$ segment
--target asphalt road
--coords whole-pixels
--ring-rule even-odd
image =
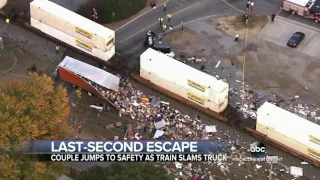
[[[182,20],[184,23],[201,18],[213,15],[225,14],[226,15],[232,15],[242,13],[237,10],[245,11],[246,0],[229,0],[225,2],[221,0],[170,0],[167,4],[167,11],[163,13],[163,6],[161,5],[156,8],[151,10],[116,30],[116,51],[131,62],[126,62],[129,66],[134,65],[137,63],[139,55],[144,50],[143,43],[145,36],[145,32],[148,30],[152,30],[157,33],[162,33],[162,31],[157,18],[161,17],[165,19],[164,24],[171,25],[174,27],[180,25]],[[266,0],[262,1],[256,1],[253,13],[262,14],[271,14],[279,12],[279,9],[281,5],[281,0]],[[171,22],[168,24],[166,16],[168,13],[172,14]]]

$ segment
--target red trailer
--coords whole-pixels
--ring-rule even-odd
[[[120,78],[99,68],[93,66],[77,60],[70,57],[66,56],[63,60],[58,66],[57,70],[57,74],[59,78],[71,84],[79,87],[97,96],[103,100],[110,102],[112,104],[109,99],[105,97],[105,92],[108,91],[118,92],[119,88]]]

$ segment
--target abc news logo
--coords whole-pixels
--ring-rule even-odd
[[[254,157],[259,158],[264,157],[266,152],[266,148],[264,144],[260,142],[253,142],[255,143],[251,144],[250,149],[251,155]]]

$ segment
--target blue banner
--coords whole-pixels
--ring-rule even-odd
[[[139,140],[130,141],[100,140],[96,141],[88,140],[58,140],[54,141],[29,141],[29,152],[36,153],[220,153],[225,151],[223,150],[230,148],[231,145],[229,144],[213,141],[206,140],[200,141],[173,141]]]

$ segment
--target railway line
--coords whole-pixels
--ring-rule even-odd
[[[130,73],[130,76],[135,80],[140,83],[173,99],[177,100],[202,112],[216,119],[224,121],[230,124],[234,127],[238,129],[243,130],[250,134],[254,137],[264,142],[267,142],[272,145],[299,158],[309,162],[318,167],[320,167],[320,162],[300,153],[294,149],[277,142],[260,133],[255,130],[255,121],[253,120],[247,124],[242,122],[249,122],[247,121],[242,121],[240,116],[235,108],[228,106],[226,110],[222,113],[213,113],[204,108],[201,108],[195,104],[185,100],[177,97],[177,95],[171,93],[156,85],[149,82],[149,81],[142,78],[135,72],[131,72]],[[4,10],[0,12],[0,16],[5,20],[10,19],[9,23],[14,24],[25,29],[34,33],[42,37],[54,42],[58,44],[62,44],[66,47],[73,49],[82,54],[88,57],[92,57],[95,61],[99,62],[100,66],[108,66],[114,70],[121,73],[121,74],[129,72],[124,72],[123,71],[125,67],[120,67],[113,64],[91,56],[70,45],[44,33],[30,25],[30,13],[23,11],[17,10],[13,7]],[[101,124],[94,125],[90,123],[87,123],[91,128],[96,129],[99,133],[103,133],[105,130]],[[80,108],[74,112],[81,114],[89,113],[82,108]],[[118,54],[115,58],[123,59]]]

